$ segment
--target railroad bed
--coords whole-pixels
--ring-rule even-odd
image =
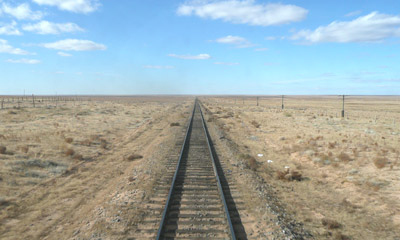
[[[241,224],[235,204],[230,194],[230,190],[224,175],[220,179],[219,174],[223,175],[220,164],[214,160],[205,124],[199,104],[196,100],[191,119],[186,134],[179,158],[178,162],[175,166],[174,174],[169,187],[162,187],[168,189],[168,196],[166,200],[162,201],[164,205],[162,209],[160,218],[155,217],[145,220],[149,223],[153,223],[153,229],[148,228],[138,232],[146,232],[151,235],[141,235],[145,237],[157,236],[156,239],[236,239],[233,226],[231,220],[231,215],[236,226]],[[139,239],[139,236],[135,236],[134,239]]]

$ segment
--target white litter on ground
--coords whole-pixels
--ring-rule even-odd
[[[263,154],[258,154],[258,157],[263,157]]]
[[[285,166],[285,169],[289,169],[290,167],[289,166]]]
[[[268,163],[272,163],[274,161],[270,160],[267,160]]]

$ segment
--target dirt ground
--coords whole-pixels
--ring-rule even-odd
[[[256,97],[243,97],[203,97],[201,100],[208,116],[208,125],[221,133],[215,135],[220,158],[229,159],[233,167],[241,175],[237,179],[247,184],[247,207],[254,205],[252,213],[256,219],[266,218],[257,206],[268,205],[270,209],[279,208],[281,217],[291,219],[298,223],[316,239],[400,239],[400,101],[398,97],[346,97],[345,118],[341,118],[342,103],[341,98],[334,96],[293,96],[284,98],[284,110],[281,109],[281,97],[261,96],[257,107]],[[283,225],[291,225],[286,221]]]
[[[58,103],[57,107],[52,103],[20,108],[9,107],[0,111],[0,226],[0,239],[124,239],[130,228],[140,215],[141,203],[152,194],[155,179],[162,174],[164,159],[174,147],[176,140],[180,138],[193,104],[193,98],[179,97],[135,97],[137,98],[94,99],[90,101]],[[172,123],[179,126],[173,128]]]
[[[200,97],[207,122],[216,151],[230,182],[244,228],[249,239],[400,239],[400,100],[394,97],[346,97],[346,118],[341,118],[341,98],[332,96],[316,97],[298,96],[284,97],[285,110],[281,110],[281,97],[260,97],[256,107],[256,97],[242,97]],[[0,113],[0,239],[123,239],[133,237],[144,216],[152,211],[149,203],[166,168],[168,159],[177,158],[194,101],[193,97],[143,97],[84,97],[80,101],[45,99],[37,98],[34,109],[30,101],[19,102],[7,99]]]

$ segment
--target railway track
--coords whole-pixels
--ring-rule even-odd
[[[196,101],[191,120],[189,125],[173,179],[157,235],[157,239],[191,238],[218,239],[236,239],[224,193],[213,156],[203,116],[199,105]]]
[[[157,186],[151,199],[144,207],[148,209],[144,214],[144,218],[128,239],[243,239],[247,238],[237,207],[244,205],[242,201],[234,200],[239,196],[235,186],[229,186],[227,182],[231,182],[230,173],[223,170],[224,164],[220,162],[214,151],[203,116],[200,105],[196,99],[188,126],[184,135],[184,139],[180,139],[180,151],[175,154],[168,159],[165,174],[157,182]]]

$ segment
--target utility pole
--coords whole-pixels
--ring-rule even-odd
[[[342,110],[341,115],[343,119],[345,115],[344,105],[345,103],[345,95],[343,95],[342,98],[343,99],[342,104]]]
[[[284,107],[284,95],[282,95],[282,107],[281,105],[283,111]]]

